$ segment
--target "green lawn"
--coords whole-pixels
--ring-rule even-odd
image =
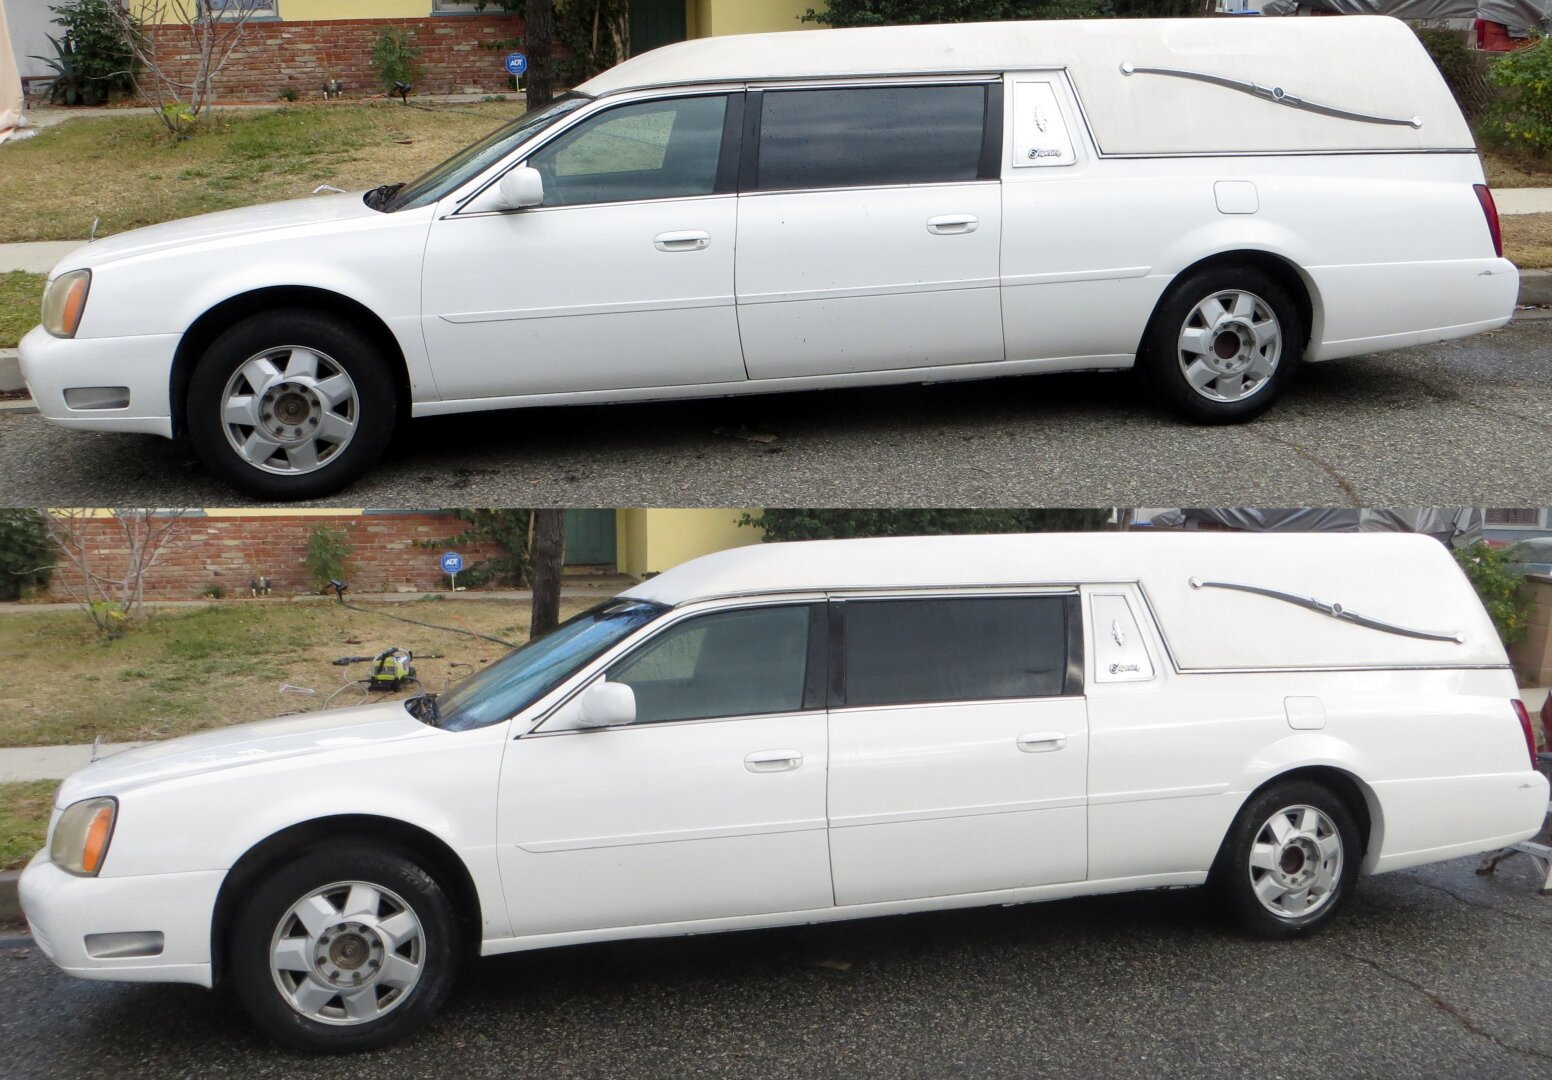
[[[0,348],[14,348],[21,337],[39,322],[40,306],[45,275],[14,271],[0,274]]]
[[[59,782],[51,780],[0,784],[0,870],[12,870],[22,868],[44,844],[54,796]]]
[[[145,626],[113,641],[99,641],[83,613],[69,612],[0,614],[0,655],[6,656],[5,709],[0,712],[0,746],[83,744],[101,734],[109,742],[160,739],[291,712],[321,708],[325,698],[347,681],[364,678],[370,665],[333,666],[336,657],[372,655],[395,646],[413,651],[424,688],[435,691],[506,653],[505,647],[454,632],[411,626],[388,617],[390,613],[429,623],[480,632],[513,642],[526,641],[529,604],[507,601],[362,603],[363,612],[324,602],[276,600],[230,601],[154,613]],[[352,687],[335,699],[335,707],[364,702],[364,692]],[[562,619],[592,604],[591,599],[562,602]],[[313,689],[315,694],[278,693],[282,683]]]
[[[79,118],[42,130],[35,138],[7,146],[0,174],[0,242],[82,239],[89,234],[94,218],[100,218],[99,235],[206,212],[309,195],[321,183],[351,190],[410,179],[522,112],[520,102],[500,102],[409,107],[387,102],[283,107],[275,110],[221,113],[214,129],[181,143],[168,136],[155,117],[134,114],[102,118]]]

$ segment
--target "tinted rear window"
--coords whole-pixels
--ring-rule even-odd
[[[850,707],[918,703],[1057,696],[1063,693],[1067,664],[1067,602],[1060,596],[846,601],[845,605],[845,704]]]
[[[882,185],[975,180],[979,174],[987,101],[985,84],[764,91],[756,187],[766,190]]]

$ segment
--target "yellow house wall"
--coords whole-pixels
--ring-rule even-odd
[[[815,28],[815,24],[803,24],[797,20],[809,8],[823,7],[822,0],[686,0],[687,28],[692,37],[766,32]]]
[[[666,570],[681,563],[713,552],[760,542],[763,534],[760,529],[738,526],[737,521],[746,513],[758,514],[757,510],[731,509],[637,509],[618,510],[616,518],[618,569],[637,577]]]

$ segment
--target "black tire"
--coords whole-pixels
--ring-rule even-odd
[[[1265,272],[1249,265],[1224,265],[1195,271],[1173,283],[1155,311],[1144,336],[1137,364],[1152,394],[1178,415],[1197,423],[1218,424],[1245,422],[1263,413],[1284,394],[1293,381],[1307,341],[1308,330],[1300,308],[1283,285]],[[1180,337],[1197,306],[1220,293],[1232,291],[1247,293],[1263,302],[1275,318],[1281,334],[1275,368],[1255,388],[1236,400],[1214,400],[1192,386],[1181,366]],[[1252,341],[1242,334],[1243,350],[1235,359],[1208,358],[1215,363],[1248,364]]]
[[[361,476],[380,457],[390,442],[400,409],[398,385],[379,347],[351,322],[315,309],[283,309],[253,315],[229,327],[208,347],[195,368],[186,401],[187,426],[197,453],[210,471],[247,494],[262,499],[279,501],[320,497],[336,492]],[[321,464],[312,471],[281,473],[250,463],[230,441],[222,413],[227,387],[240,368],[255,356],[292,345],[316,351],[347,374],[355,390],[354,433],[340,450],[317,449]]]
[[[1363,854],[1363,838],[1355,816],[1343,800],[1326,787],[1312,781],[1296,780],[1273,785],[1251,799],[1241,810],[1224,841],[1211,872],[1210,885],[1245,931],[1260,938],[1283,939],[1311,932],[1331,918],[1354,888]],[[1331,887],[1320,890],[1324,898],[1300,914],[1276,914],[1259,898],[1254,882],[1271,872],[1252,866],[1251,857],[1259,835],[1278,812],[1297,807],[1314,808],[1331,824],[1340,843],[1340,869],[1331,874]],[[1291,864],[1282,862],[1278,868],[1287,876]],[[1298,866],[1300,872],[1311,869],[1307,864]],[[1275,880],[1271,888],[1281,887],[1281,881]],[[1310,871],[1318,876],[1318,866]]]
[[[429,1021],[447,999],[462,956],[459,926],[451,904],[436,880],[415,861],[387,848],[375,848],[347,837],[326,848],[314,849],[263,878],[235,917],[230,940],[230,983],[235,996],[259,1028],[288,1049],[309,1053],[346,1053],[382,1047],[406,1037]],[[397,1002],[388,987],[375,991],[392,1004],[378,1017],[343,1026],[305,1016],[282,991],[279,975],[271,969],[271,949],[286,926],[298,927],[289,914],[293,906],[317,890],[338,882],[363,882],[387,892],[382,911],[393,911],[400,899],[419,921],[423,936],[418,977]],[[343,1010],[342,996],[328,1010]]]

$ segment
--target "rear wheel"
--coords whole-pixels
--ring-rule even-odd
[[[344,1052],[376,1048],[401,1039],[428,1021],[449,994],[459,955],[457,923],[449,901],[435,879],[415,862],[393,851],[354,847],[347,851],[317,850],[268,875],[239,913],[234,925],[231,951],[233,988],[256,1024],[283,1045],[307,1052]]]
[[[1290,385],[1305,341],[1306,328],[1298,306],[1279,282],[1252,266],[1224,266],[1196,271],[1175,283],[1157,309],[1146,333],[1139,363],[1156,396],[1185,418],[1204,423],[1238,423],[1262,414]]]
[[[267,499],[310,498],[330,494],[359,477],[385,450],[399,412],[395,382],[377,346],[351,323],[321,312],[298,309],[257,314],[234,325],[210,344],[194,373],[186,406],[191,439],[209,469],[248,494]]]
[[[1242,926],[1257,937],[1284,938],[1310,931],[1331,917],[1355,885],[1363,844],[1356,820],[1341,799],[1321,785],[1306,780],[1275,785],[1248,802],[1229,831],[1212,872],[1212,882]]]

